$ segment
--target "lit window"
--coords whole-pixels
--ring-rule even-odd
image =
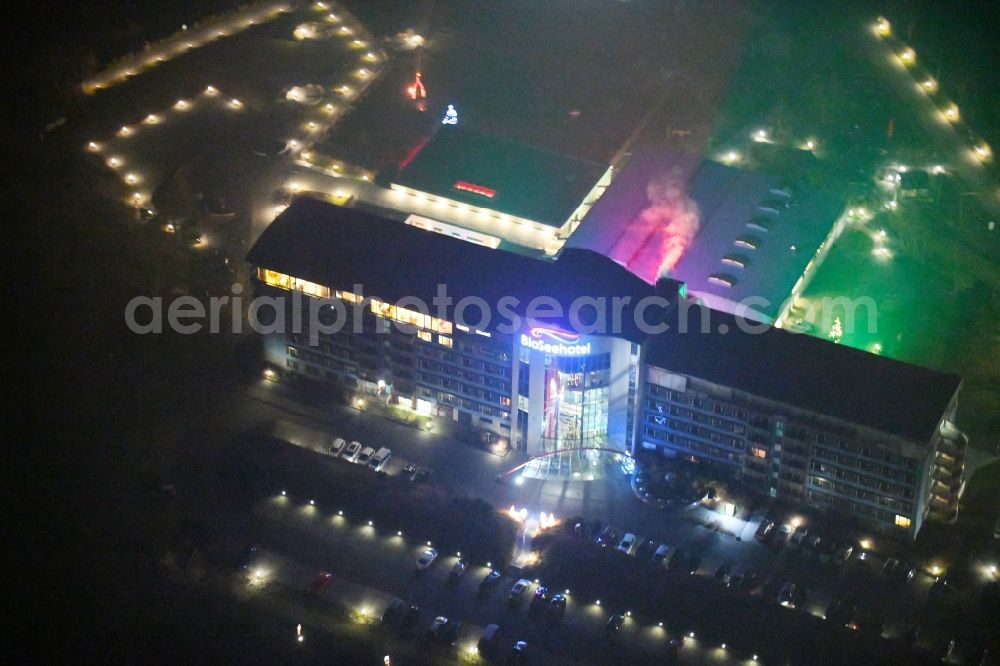
[[[752,453],[755,457],[763,459],[767,459],[767,453],[765,449],[757,447],[752,447]]]
[[[370,311],[377,315],[400,323],[414,326],[418,328],[426,329],[441,333],[452,334],[452,322],[440,319],[414,311],[392,305],[374,298],[370,302]]]
[[[359,303],[364,299],[360,296],[351,292],[343,291],[335,291],[335,296],[340,299],[348,302],[355,303]]]
[[[428,342],[432,342],[432,335],[429,331],[421,330],[417,332],[418,338],[424,341]]]
[[[453,342],[451,338],[443,335],[438,335],[438,342],[442,345],[450,348],[453,346]]]
[[[897,514],[895,517],[895,525],[904,528],[909,528],[912,522],[910,518]]]
[[[314,297],[328,298],[330,294],[330,289],[323,285],[290,276],[270,269],[258,268],[257,274],[259,279],[270,286],[288,290],[298,291]]]
[[[291,277],[282,273],[268,269],[258,268],[258,278],[267,285],[283,289],[290,289],[292,280]]]
[[[293,290],[298,291],[310,296],[322,298],[329,298],[330,294],[329,287],[308,281],[296,278],[292,278],[293,282],[292,286]]]

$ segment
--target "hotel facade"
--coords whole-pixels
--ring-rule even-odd
[[[298,198],[262,235],[249,253],[257,295],[296,297],[304,303],[283,310],[284,326],[263,338],[265,360],[277,369],[327,382],[347,392],[452,423],[471,432],[488,432],[531,457],[562,450],[599,449],[679,457],[702,464],[767,496],[847,513],[886,530],[915,535],[929,514],[953,515],[964,475],[965,437],[953,425],[961,379],[778,329],[743,333],[734,317],[687,302],[682,285],[668,279],[651,286],[598,253],[566,248],[554,262],[479,246],[362,211]],[[618,299],[620,320],[609,331],[576,330],[566,315],[580,298],[607,303]],[[506,297],[517,301],[506,319],[461,304],[473,298],[493,306]],[[561,308],[560,316],[533,318],[523,305],[545,297]],[[452,303],[435,311],[432,305],[445,284]],[[698,327],[705,317],[712,319],[707,331]]]

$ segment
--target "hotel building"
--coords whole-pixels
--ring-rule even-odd
[[[604,256],[583,249],[564,249],[554,262],[495,250],[356,210],[299,198],[263,233],[249,253],[259,295],[296,297],[301,305],[281,309],[284,326],[263,338],[266,360],[275,367],[331,383],[346,390],[506,439],[511,446],[532,456],[565,449],[647,450],[706,464],[764,494],[820,508],[835,508],[885,528],[915,535],[929,513],[953,514],[963,478],[965,438],[953,425],[961,379],[756,323],[764,332],[745,332],[735,317],[688,302],[679,283],[667,279],[650,286]],[[581,298],[618,306],[619,325],[597,332],[575,329],[568,314]],[[537,317],[526,306],[539,296],[562,308],[562,316]],[[451,301],[438,310],[439,285],[445,285]],[[594,309],[581,308],[579,319],[596,324]],[[644,331],[637,323],[670,325],[660,332]],[[475,301],[491,306],[487,318]]]

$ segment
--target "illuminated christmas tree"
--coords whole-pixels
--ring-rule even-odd
[[[442,124],[449,125],[458,125],[458,116],[457,111],[453,105],[449,104],[447,108],[446,114],[442,120]]]
[[[841,321],[839,317],[835,317],[833,324],[829,333],[829,337],[836,343],[839,343],[843,334],[843,331]]]

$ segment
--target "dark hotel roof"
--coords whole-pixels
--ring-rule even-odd
[[[604,173],[607,167],[495,136],[483,134],[457,126],[441,126],[433,137],[392,181],[397,184],[438,196],[528,219],[557,228],[565,223]],[[465,189],[456,189],[458,183],[473,186]],[[491,197],[481,192],[493,192]]]
[[[522,307],[513,309],[523,315],[523,308],[535,296],[552,296],[562,304],[565,313],[574,299],[580,297],[629,297],[633,305],[644,297],[657,294],[669,299],[676,295],[677,284],[667,281],[654,288],[600,254],[582,250],[564,251],[556,261],[546,261],[489,248],[394,221],[357,209],[340,207],[300,196],[263,232],[246,257],[250,263],[341,290],[352,291],[355,284],[363,284],[363,294],[394,303],[407,295],[425,299],[431,314],[436,314],[432,301],[439,284],[445,284],[454,304],[466,296],[482,298],[494,308],[494,326],[504,321],[495,311],[501,296],[518,297]],[[631,309],[626,307],[621,318],[627,326],[621,335],[639,343],[643,336],[635,329]],[[471,307],[466,311],[472,325],[478,317],[478,308]],[[584,308],[582,317],[589,322],[592,308]],[[655,318],[654,308],[650,308],[646,318]]]
[[[489,248],[414,227],[357,209],[339,207],[301,196],[264,231],[249,252],[248,262],[337,289],[353,291],[355,283],[363,286],[362,294],[394,303],[406,296],[421,297],[436,316],[431,302],[439,284],[446,284],[454,303],[467,296],[478,296],[495,307],[502,296],[516,296],[523,306],[535,296],[554,296],[566,308],[576,297],[630,297],[632,306],[644,297],[656,294],[673,301],[677,284],[662,280],[655,288],[603,256],[584,249],[566,249],[552,262]],[[692,305],[687,311],[687,332],[680,332],[678,307],[668,314],[668,331],[648,337],[636,329],[631,309],[623,310],[622,320],[627,326],[620,336],[643,344],[648,364],[918,442],[927,442],[960,386],[961,379],[822,340],[769,327],[762,333],[743,332],[732,315]],[[702,312],[707,314],[711,333],[700,333]],[[468,318],[478,319],[478,308],[469,308]],[[719,333],[720,323],[729,329]]]
[[[690,376],[796,407],[923,443],[928,442],[961,384],[961,378],[905,363],[805,335],[772,328],[757,334],[742,331],[732,315],[692,305],[686,315],[687,333],[678,332],[682,315],[669,315],[670,331],[650,337],[644,347],[647,362],[663,369]],[[710,322],[709,333],[700,333],[703,312]],[[724,335],[718,331],[723,323],[729,329]]]

